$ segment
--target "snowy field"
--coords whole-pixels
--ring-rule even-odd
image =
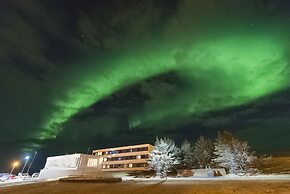
[[[0,188],[0,193],[15,194],[47,194],[51,193],[56,194],[108,194],[112,193],[117,194],[156,194],[160,193],[165,194],[199,194],[203,193],[212,194],[231,194],[235,193],[240,194],[262,194],[269,193],[290,194],[290,175],[259,175],[261,176],[241,177],[231,176],[219,178],[213,178],[209,179],[201,178],[168,178],[167,180],[154,178],[145,179],[127,178],[121,183],[106,184],[102,183],[98,184],[94,183],[63,183],[56,181],[44,182],[32,184],[20,185],[9,187],[4,187]]]
[[[175,181],[176,183],[186,181],[222,181],[245,180],[289,180],[290,182],[290,174],[288,174],[282,175],[278,174],[276,175],[261,175],[249,176],[245,176],[229,175],[221,177],[208,178],[188,177],[177,177],[179,178],[168,177],[167,179],[155,178],[156,177],[148,178],[138,178],[126,177],[122,177],[122,180],[125,181],[134,181],[138,182],[142,184],[143,183],[155,181],[160,181],[167,180],[167,182],[171,182]]]
[[[29,184],[33,183],[37,183],[39,180],[36,178],[30,178],[22,179],[18,178],[20,179],[15,179],[6,181],[4,182],[0,182],[0,188],[19,185]],[[1,192],[1,188],[0,190]]]

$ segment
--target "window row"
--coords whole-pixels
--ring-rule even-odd
[[[104,163],[105,162],[108,161],[112,161],[127,160],[142,159],[148,159],[149,155],[148,157],[148,154],[144,155],[130,156],[117,157],[105,158],[103,158]]]
[[[119,168],[131,168],[142,167],[146,167],[149,165],[146,163],[135,163],[133,164],[118,164],[108,165],[104,165],[103,164],[102,169],[106,169]]]
[[[148,151],[148,147],[143,147],[139,148],[126,149],[122,150],[112,150],[104,152],[99,152],[94,155],[102,155],[115,154],[124,153],[133,152]]]

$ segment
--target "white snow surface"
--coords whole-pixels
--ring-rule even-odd
[[[231,181],[235,180],[239,181],[248,180],[290,180],[290,174],[286,174],[280,175],[281,174],[262,175],[264,174],[259,175],[245,176],[241,176],[230,174],[227,175],[222,177],[207,178],[189,177],[168,177],[167,179],[163,178],[154,177],[148,178],[137,178],[125,176],[123,177],[122,178],[123,181],[129,181],[144,182],[148,182],[163,181],[165,180],[169,182],[175,182],[173,183],[179,182],[181,183],[185,181],[192,181],[196,180],[197,181],[227,181],[227,180]]]

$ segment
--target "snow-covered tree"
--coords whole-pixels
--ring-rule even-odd
[[[213,162],[217,163],[218,165],[227,169],[228,169],[230,174],[237,174],[238,166],[237,162],[236,164],[235,156],[231,147],[229,144],[225,143],[222,138],[219,137],[214,144],[214,155],[217,157],[213,159]]]
[[[218,135],[218,137],[215,143],[214,144],[215,149],[214,154],[216,157],[212,160],[215,162],[219,164],[219,166],[227,168],[231,174],[243,174],[248,173],[251,169],[251,163],[254,161],[255,157],[251,151],[250,153],[250,148],[247,143],[248,142],[242,142],[230,134],[226,132],[223,133]]]
[[[193,148],[193,150],[194,158],[197,164],[200,168],[205,168],[205,166],[210,166],[212,162],[213,153],[213,149],[214,149],[212,141],[209,139],[207,139],[202,136],[201,135],[195,144]]]
[[[192,146],[187,140],[183,140],[185,141],[181,144],[180,153],[180,167],[183,168],[191,168],[195,166],[194,155]]]
[[[253,152],[250,152],[250,148],[247,143],[248,142],[242,142],[237,139],[233,139],[232,142],[232,146],[233,152],[235,156],[236,161],[239,167],[238,169],[238,173],[247,173],[252,171],[254,169],[251,169],[251,165],[254,161],[257,158],[255,157]]]
[[[149,155],[148,163],[150,168],[156,172],[156,176],[159,177],[167,177],[167,173],[171,171],[174,167],[180,163],[178,156],[179,150],[179,148],[177,147],[172,139],[166,138],[160,139],[156,138],[156,142],[155,143],[154,148]]]

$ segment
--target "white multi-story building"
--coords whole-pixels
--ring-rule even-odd
[[[48,157],[44,168],[40,172],[39,179],[54,179],[62,177],[71,176],[80,176],[84,175],[89,176],[112,176],[112,172],[144,171],[148,169],[147,160],[149,156],[150,151],[153,150],[153,146],[149,144],[140,144],[142,145],[125,146],[121,147],[109,148],[94,150],[92,155],[82,154],[78,153],[78,154],[63,155],[59,156]]]
[[[139,144],[141,145],[124,146],[122,147],[108,148],[96,150],[93,151],[93,155],[101,157],[99,158],[102,162],[101,172],[102,171],[106,172],[111,171],[143,171],[148,170],[148,166],[147,161],[149,157],[149,153],[153,150],[153,146],[149,144]]]

